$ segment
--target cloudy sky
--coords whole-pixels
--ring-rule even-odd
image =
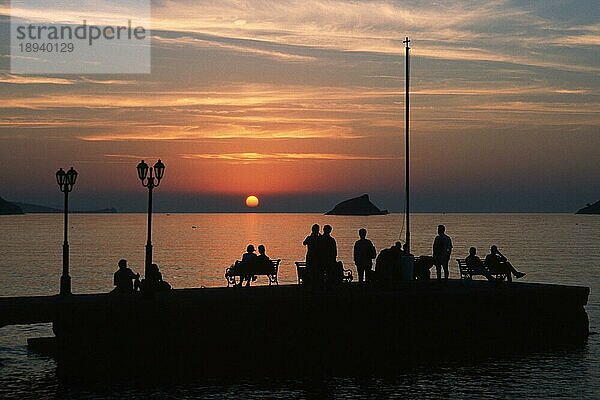
[[[160,157],[168,167],[155,201],[160,211],[241,211],[247,194],[260,196],[263,211],[323,211],[348,196],[368,193],[381,208],[403,209],[404,61],[403,37],[410,36],[412,43],[411,152],[413,202],[416,211],[571,211],[600,198],[600,5],[597,0],[559,1],[350,1],[346,0],[176,1],[152,2],[152,74],[142,75],[11,75],[7,38],[9,3],[0,3],[2,34],[0,65],[0,197],[59,206],[62,201],[52,174],[61,166],[74,166],[81,174],[72,198],[76,208],[116,207],[124,211],[145,209],[145,197],[134,168],[141,158],[152,162]]]

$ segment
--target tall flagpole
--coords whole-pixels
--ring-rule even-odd
[[[410,48],[409,45],[410,41],[407,36],[404,41],[406,53],[405,70],[405,193],[406,235],[406,254],[410,255],[410,198],[409,194],[410,182],[410,167],[409,156],[410,152],[409,143],[409,112],[410,108],[409,97],[410,71],[410,56],[409,52]]]

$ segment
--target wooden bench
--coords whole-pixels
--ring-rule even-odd
[[[259,260],[242,263],[242,262],[238,260],[232,265],[225,270],[225,278],[228,284],[228,287],[232,285],[234,286],[241,285],[243,277],[250,275],[254,278],[259,275],[264,275],[268,277],[269,281],[269,285],[274,284],[278,285],[278,270],[281,259],[273,259],[269,260]]]
[[[458,266],[461,279],[473,280],[472,279],[473,276],[479,275],[484,276],[467,265],[465,259],[456,259]],[[499,280],[506,280],[508,273],[505,271],[500,271],[494,270],[489,268],[483,264],[489,272],[491,276]]]
[[[297,268],[297,274],[298,284],[304,284],[306,281],[308,271],[307,270],[306,261],[296,261],[295,264]],[[342,269],[343,273],[342,277],[342,281],[347,283],[353,281],[353,276],[352,271],[348,269],[344,269],[342,264]]]

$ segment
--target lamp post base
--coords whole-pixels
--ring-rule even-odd
[[[60,281],[60,295],[68,295],[72,294],[71,291],[71,277],[68,275],[62,275]]]

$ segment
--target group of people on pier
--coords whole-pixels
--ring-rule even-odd
[[[362,283],[367,280],[390,281],[398,280],[400,275],[398,261],[401,255],[408,255],[407,250],[401,243],[397,242],[389,248],[383,249],[378,256],[374,245],[367,237],[367,230],[363,228],[358,230],[359,239],[354,243],[353,258],[358,274],[358,281]],[[313,285],[321,285],[328,282],[337,282],[343,267],[337,259],[337,245],[335,240],[331,235],[332,229],[331,225],[325,225],[321,235],[319,224],[312,225],[311,233],[302,243],[307,247],[306,260],[308,281]],[[438,225],[437,234],[432,245],[433,257],[427,256],[420,257],[422,262],[415,266],[415,277],[419,278],[424,276],[429,277],[429,269],[435,265],[438,280],[442,280],[442,270],[444,281],[449,278],[449,264],[453,247],[451,238],[446,234],[445,225]],[[518,279],[526,275],[516,270],[512,264],[500,252],[494,244],[483,262],[476,254],[476,247],[471,247],[465,261],[477,274],[484,276],[490,280],[497,280],[492,275],[491,270],[495,273],[502,272],[511,282],[513,276]],[[373,270],[373,260],[375,260],[375,270]],[[425,271],[416,271],[421,268]]]
[[[313,224],[310,235],[302,242],[306,249],[306,271],[303,280],[305,284],[315,287],[330,287],[342,282],[344,275],[343,263],[337,260],[338,253],[336,241],[332,235],[332,227],[324,224],[322,234],[318,224]],[[389,248],[383,249],[378,255],[375,246],[367,237],[367,229],[361,228],[358,232],[359,239],[355,243],[353,249],[353,260],[357,270],[359,283],[372,280],[385,281],[396,281],[400,275],[398,261],[401,255],[407,255],[406,248],[397,242]],[[127,265],[127,260],[121,259],[118,264],[119,268],[114,275],[114,293],[131,293],[139,290],[143,292],[153,292],[172,288],[169,284],[163,280],[157,264],[151,264],[144,279],[140,280],[140,275],[133,272]],[[442,279],[447,280],[449,276],[449,264],[453,247],[451,238],[447,235],[444,225],[439,225],[433,244],[433,256],[423,256],[419,258],[426,261],[414,266],[416,279],[429,278],[429,268],[435,266],[438,280]],[[502,273],[510,283],[513,276],[518,279],[526,275],[516,270],[494,244],[484,262],[478,257],[476,247],[470,247],[469,254],[465,259],[466,265],[476,274],[484,276],[490,281],[495,280],[493,273]],[[249,244],[240,261],[240,265],[261,262],[270,262],[264,245],[258,245],[258,255],[253,244]],[[255,278],[251,273],[241,275],[239,286],[246,282],[247,287]],[[373,270],[373,260],[375,260],[375,270]]]
[[[507,281],[511,282],[513,276],[518,279],[526,275],[525,273],[517,271],[513,265],[509,262],[505,256],[501,254],[496,245],[491,245],[490,252],[485,258],[483,262],[477,255],[477,249],[474,247],[470,247],[469,254],[465,259],[466,265],[477,274],[484,276],[491,281],[497,280],[493,277],[492,272],[499,272],[507,277]],[[438,235],[435,237],[433,245],[433,259],[437,272],[437,279],[441,280],[441,273],[442,267],[444,272],[444,279],[448,279],[449,272],[448,267],[452,250],[452,242],[450,237],[446,234],[444,225],[438,225]]]

